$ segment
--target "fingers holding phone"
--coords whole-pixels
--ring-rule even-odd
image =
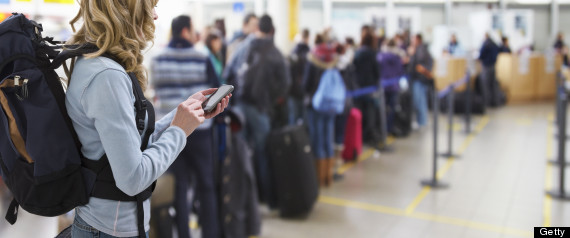
[[[215,91],[210,97],[203,102],[202,106],[205,112],[208,113],[216,112],[218,107],[218,104],[223,102],[223,101],[226,97],[230,95],[234,88],[232,85],[223,85]],[[228,97],[226,101],[230,99]],[[225,105],[226,106],[227,106],[227,101]],[[221,108],[223,109],[226,107]]]
[[[224,98],[223,98],[221,102],[217,104],[216,109],[213,111],[205,114],[205,118],[208,119],[212,118],[216,116],[225,110],[226,109],[229,103],[230,98],[232,95],[233,94],[229,94],[229,95]]]
[[[212,94],[218,90],[217,88],[209,88],[196,93],[191,96],[190,98],[193,98],[199,100],[203,102],[208,99],[205,97]]]
[[[189,136],[199,125],[203,123],[205,119],[205,115],[204,111],[201,106],[202,101],[195,99],[191,97],[187,100],[179,104],[175,115],[171,123],[171,126],[176,126],[180,128],[185,132],[186,136]]]
[[[207,119],[213,118],[222,112],[228,106],[230,97],[234,87],[230,85],[223,85],[219,88],[213,88],[204,90],[194,94],[179,105],[171,125],[179,127],[184,130],[187,136],[191,134],[195,129]],[[209,98],[205,96],[210,95]]]

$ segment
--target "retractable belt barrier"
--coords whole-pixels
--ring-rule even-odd
[[[432,99],[432,103],[433,111],[432,109],[433,119],[433,151],[432,155],[433,163],[432,178],[420,181],[422,186],[428,186],[434,188],[444,188],[448,187],[448,184],[442,182],[437,179],[437,168],[438,146],[438,129],[439,105],[439,100],[447,96],[448,96],[448,121],[449,125],[448,132],[448,152],[444,155],[449,158],[453,158],[457,156],[452,154],[452,134],[453,130],[454,92],[455,89],[467,83],[467,90],[470,90],[469,82],[470,80],[470,74],[467,72],[465,76],[460,80],[448,86],[442,90],[437,93],[435,87],[433,88]],[[467,92],[467,97],[470,97],[471,92]],[[470,123],[470,119],[465,120]]]
[[[362,96],[376,93],[379,100],[379,114],[380,120],[381,136],[379,144],[377,148],[383,152],[393,152],[394,150],[387,142],[388,133],[386,109],[386,103],[384,89],[385,88],[397,85],[400,83],[400,79],[396,80],[381,80],[379,85],[370,86],[347,92],[347,97],[357,98]]]
[[[470,84],[468,83],[470,79],[470,74],[466,72],[466,75],[460,80],[450,85],[438,93],[438,99],[441,99],[447,96],[448,106],[448,150],[446,153],[442,153],[441,156],[447,158],[458,158],[459,155],[453,154],[453,127],[454,105],[455,89],[463,85],[463,84],[467,84],[467,90],[471,89],[470,88]],[[469,123],[470,125],[470,114],[469,110],[466,110],[466,128],[470,128]],[[471,98],[471,93],[468,90],[466,97]],[[469,108],[465,108],[470,110],[470,102],[468,104]],[[467,100],[466,101],[471,101]]]
[[[380,84],[381,88],[377,85],[371,86],[366,87],[347,92],[347,97],[357,98],[365,95],[372,94],[377,92],[382,88],[390,87],[391,86],[397,85],[399,84],[399,80],[395,81],[389,81],[381,80]]]
[[[568,97],[568,93],[566,89],[564,84],[565,80],[563,75],[559,71],[557,79],[557,86],[556,101],[557,111],[556,109],[557,116],[556,120],[558,127],[558,150],[557,161],[550,161],[553,165],[557,165],[559,168],[559,185],[558,189],[554,189],[550,191],[547,191],[547,194],[554,198],[566,200],[570,200],[570,194],[565,192],[565,168],[567,164],[565,160],[566,152],[566,143],[567,137],[566,133]]]

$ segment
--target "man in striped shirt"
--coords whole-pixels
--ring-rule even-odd
[[[207,88],[219,87],[219,81],[208,56],[194,49],[193,44],[197,41],[195,33],[189,16],[181,15],[172,20],[172,39],[164,51],[152,60],[151,73],[151,82],[156,92],[157,101],[156,105],[158,118],[175,109],[179,103],[185,100],[194,93]],[[212,122],[208,119],[190,135],[185,148],[170,168],[176,178],[175,200],[176,218],[179,238],[189,238],[189,211],[187,197],[187,191],[191,175],[196,182],[196,195],[200,203],[199,215],[202,229],[202,237],[220,237],[220,229],[218,219],[217,196],[215,191],[213,144]]]

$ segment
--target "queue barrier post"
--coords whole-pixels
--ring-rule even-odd
[[[394,148],[387,143],[388,131],[387,121],[386,106],[386,101],[384,89],[382,85],[380,85],[378,90],[379,98],[379,109],[380,119],[381,137],[378,149],[382,152],[393,152]]]
[[[570,194],[565,193],[565,166],[559,166],[566,164],[565,160],[566,142],[566,129],[567,109],[568,99],[567,94],[565,90],[560,90],[558,94],[557,93],[557,98],[560,102],[559,112],[560,116],[558,126],[558,151],[559,177],[559,185],[558,189],[554,189],[550,191],[547,191],[547,194],[554,198],[559,199],[566,200],[570,200]]]
[[[449,187],[449,185],[438,180],[437,175],[437,170],[438,136],[438,124],[439,110],[438,106],[439,96],[434,86],[432,97],[433,98],[432,103],[433,108],[432,112],[433,116],[433,151],[432,155],[433,163],[432,177],[429,179],[422,180],[421,183],[422,186],[428,186],[434,188],[445,188]]]

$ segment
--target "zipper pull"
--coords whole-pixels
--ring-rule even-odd
[[[22,95],[23,98],[26,99],[29,97],[28,84],[29,79],[28,81],[28,79],[24,79],[23,82],[21,91]]]
[[[16,75],[15,77],[14,75],[14,86],[17,87],[19,86],[20,76]]]

